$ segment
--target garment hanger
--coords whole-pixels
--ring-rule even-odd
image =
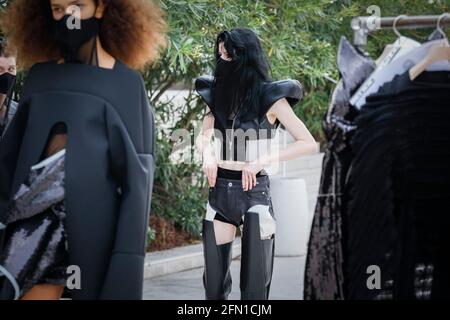
[[[359,109],[365,102],[367,96],[374,92],[384,83],[383,80],[379,82],[374,80],[383,79],[382,75],[386,72],[387,69],[392,70],[392,62],[401,57],[409,53],[422,45],[420,43],[412,39],[405,37],[398,31],[397,26],[398,21],[407,17],[406,15],[400,15],[393,21],[393,31],[398,37],[394,43],[392,49],[383,59],[378,62],[376,70],[374,71],[358,89],[354,95],[350,98],[350,104],[357,107]],[[392,79],[386,79],[386,81],[390,81]],[[389,64],[390,68],[386,68]]]
[[[403,36],[397,29],[397,23],[402,19],[407,17],[407,15],[400,15],[393,21],[393,31],[397,36],[397,40],[393,43],[386,46],[383,52],[380,57],[376,61],[377,67],[383,67],[389,64],[397,57],[421,45],[420,43],[408,37]]]
[[[411,80],[414,80],[430,66],[435,63],[439,61],[446,60],[450,60],[450,46],[449,41],[445,33],[441,27],[441,23],[442,19],[446,17],[450,17],[450,13],[444,13],[438,18],[437,25],[437,31],[442,34],[444,40],[438,44],[434,45],[429,49],[428,53],[423,60],[422,60],[417,64],[409,70],[409,75]]]

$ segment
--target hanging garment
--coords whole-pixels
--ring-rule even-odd
[[[450,72],[437,72],[425,72],[412,82],[407,72],[397,76],[390,82],[385,84],[376,94],[369,96],[359,115],[356,119],[357,129],[351,142],[351,146],[354,156],[345,192],[346,210],[346,235],[345,239],[346,257],[345,264],[347,299],[450,299],[450,255],[447,247],[450,242],[450,217],[447,212],[450,198],[450,110]],[[380,271],[380,287],[374,288],[368,285],[369,269],[375,267]]]
[[[304,285],[304,299],[344,299],[344,276],[343,272],[344,254],[342,246],[343,229],[342,231],[342,196],[346,175],[350,165],[352,157],[349,145],[349,139],[356,128],[354,121],[356,111],[348,104],[351,95],[375,69],[375,63],[361,54],[342,36],[338,53],[338,66],[341,76],[341,80],[334,91],[328,112],[323,123],[323,127],[327,141],[324,159],[318,199],[315,211],[308,248]]]
[[[374,94],[379,90],[382,85],[391,81],[397,75],[402,74],[410,69],[419,62],[427,55],[430,48],[435,45],[442,42],[442,40],[427,41],[419,47],[413,49],[397,58],[394,63],[389,64],[389,68],[385,68],[377,69],[364,83],[350,99],[350,104],[359,109],[366,103],[366,99],[369,95]],[[440,61],[426,70],[432,71],[445,70],[450,72],[450,62],[446,61]]]

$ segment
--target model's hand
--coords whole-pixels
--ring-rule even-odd
[[[203,171],[207,177],[210,187],[214,187],[216,182],[218,167],[217,161],[214,156],[208,155],[204,155],[203,160],[203,165],[202,167]]]
[[[246,191],[250,190],[255,186],[257,181],[256,174],[262,170],[264,169],[263,165],[259,162],[251,162],[243,167],[242,172],[242,184],[244,191]]]

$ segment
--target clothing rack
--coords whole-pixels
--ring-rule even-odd
[[[422,16],[409,16],[387,17],[378,18],[373,16],[362,16],[353,18],[351,22],[351,27],[354,32],[353,44],[362,50],[367,44],[368,34],[383,29],[406,29],[429,28],[436,28],[439,18],[441,27],[450,26],[450,15],[443,16],[435,15],[430,15],[426,16]],[[379,23],[379,28],[374,28],[374,22]]]

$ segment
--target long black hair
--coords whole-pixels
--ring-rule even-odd
[[[262,48],[260,40],[253,30],[246,28],[236,28],[229,31],[223,31],[218,35],[215,46],[216,61],[220,60],[219,45],[222,41],[226,50],[230,58],[238,63],[236,71],[236,83],[234,84],[233,105],[229,107],[227,116],[236,108],[242,108],[241,115],[252,114],[250,115],[258,114],[261,94],[262,83],[270,80],[269,74],[270,70],[270,66],[267,57]]]

